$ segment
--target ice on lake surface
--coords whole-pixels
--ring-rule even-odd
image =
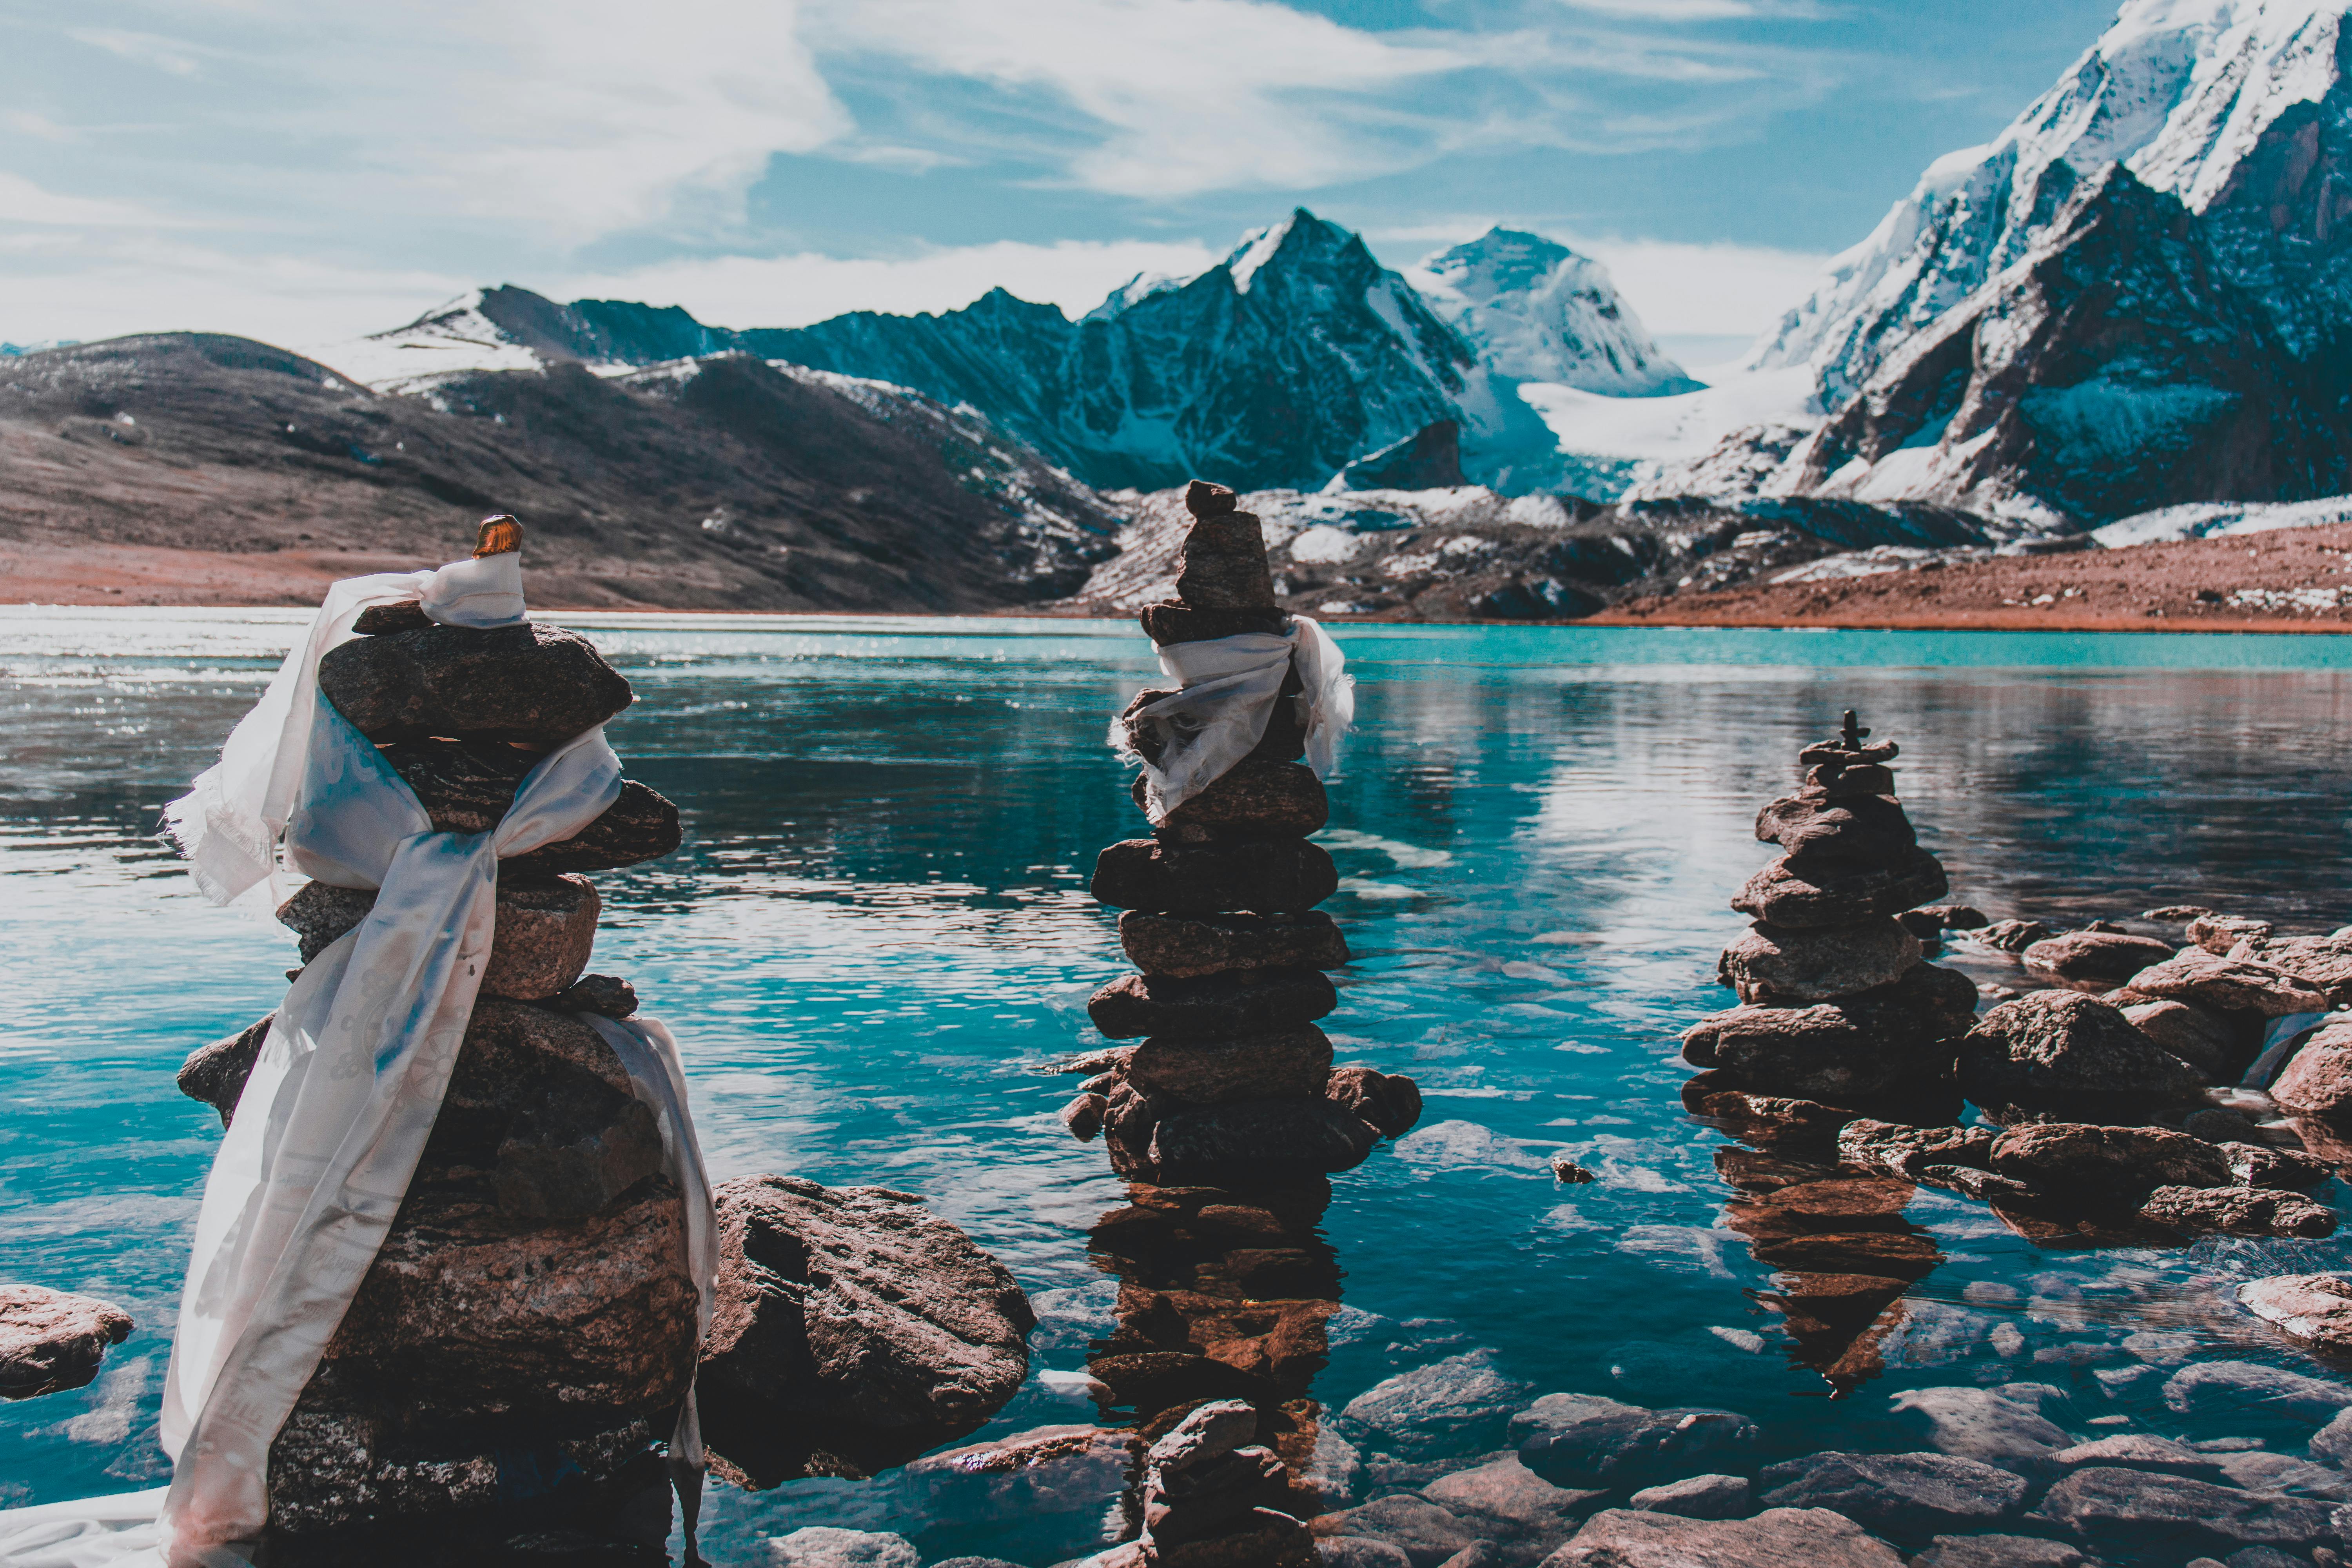
[[[1505,1446],[1505,1416],[1544,1392],[1737,1409],[1761,1426],[1761,1458],[1922,1446],[1892,1396],[1910,1388],[2038,1383],[2044,1414],[2078,1436],[2253,1436],[2296,1456],[2315,1422],[2212,1402],[2175,1412],[2162,1391],[2179,1364],[2245,1360],[2331,1376],[2230,1304],[2237,1279],[2352,1263],[2346,1242],[2209,1240],[2181,1250],[2041,1251],[1969,1201],[1922,1189],[1884,1215],[1823,1214],[1816,1229],[1866,1222],[1894,1237],[1908,1294],[1873,1326],[1808,1307],[1768,1259],[1803,1264],[1807,1222],[1761,1218],[1717,1173],[1725,1135],[1684,1115],[1676,1035],[1728,996],[1712,983],[1715,952],[1740,924],[1725,900],[1766,857],[1751,822],[1843,706],[1904,745],[1902,795],[1960,900],[2056,924],[2205,902],[2317,931],[2347,923],[2346,679],[2332,638],[1339,627],[1360,682],[1359,720],[1325,837],[1346,881],[1329,908],[1358,953],[1328,1026],[1343,1059],[1413,1076],[1428,1099],[1420,1130],[1335,1181],[1311,1267],[1340,1297],[1310,1396],[1361,1456],[1360,1498],[1411,1464],[1465,1463]],[[1095,1043],[1083,1000],[1127,966],[1085,883],[1097,847],[1142,830],[1103,738],[1106,716],[1155,672],[1140,635],[1109,623],[578,616],[639,692],[610,732],[630,772],[680,804],[688,846],[667,861],[606,877],[596,970],[627,975],[682,1040],[714,1175],[771,1171],[919,1192],[1011,1266],[1041,1310],[1032,1383],[978,1437],[1097,1419],[1086,1369],[1138,1267],[1089,1241],[1126,1189],[1055,1121],[1073,1082],[1034,1068]],[[89,1389],[0,1407],[0,1505],[150,1487],[165,1473],[153,1424],[189,1226],[218,1123],[172,1082],[183,1055],[274,1005],[294,946],[289,932],[202,903],[152,833],[158,807],[203,766],[306,617],[298,612],[173,615],[25,610],[0,615],[0,910],[14,994],[0,1037],[0,1274],[121,1300],[141,1325]],[[759,1541],[810,1524],[898,1531],[935,1559],[987,1553],[1043,1568],[1098,1545],[1110,1490],[1015,1516],[889,1475],[710,1495],[704,1550],[717,1563],[759,1563]],[[1558,1186],[1547,1165],[1562,1152],[1598,1179]],[[1986,981],[2018,973],[1982,954],[1960,962]]]

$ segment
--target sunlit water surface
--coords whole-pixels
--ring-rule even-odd
[[[1676,1034],[1727,997],[1711,983],[1715,951],[1739,927],[1726,897],[1766,857],[1750,834],[1755,807],[1792,783],[1793,752],[1849,705],[1905,747],[1902,795],[1959,897],[2000,914],[2078,921],[2182,900],[2245,908],[2301,930],[2347,922],[2346,679],[2334,639],[1363,627],[1339,631],[1360,684],[1359,721],[1323,837],[1345,878],[1330,904],[1358,954],[1328,1026],[1342,1057],[1415,1078],[1428,1100],[1421,1130],[1338,1180],[1324,1227],[1345,1279],[1316,1397],[1328,1411],[1396,1372],[1478,1349],[1528,1392],[1600,1392],[1646,1405],[1731,1405],[1763,1424],[1768,1455],[1916,1447],[1886,1397],[1904,1387],[2032,1378],[2067,1390],[2074,1423],[2206,1436],[2245,1427],[2172,1417],[2153,1378],[2103,1384],[2122,1337],[2153,1323],[2195,1335],[2195,1353],[2304,1364],[2228,1304],[2237,1278],[2351,1262],[2346,1243],[2210,1241],[2183,1251],[2038,1252],[1978,1205],[1923,1189],[1905,1213],[1941,1255],[1880,1347],[1885,1373],[1835,1400],[1763,1300],[1772,1277],[1728,1223],[1712,1155],[1726,1138],[1682,1113]],[[596,970],[627,975],[682,1040],[713,1174],[779,1172],[919,1192],[1008,1264],[1039,1309],[1031,1384],[980,1436],[1098,1418],[1082,1379],[1089,1340],[1109,1331],[1115,1285],[1088,1256],[1088,1227],[1124,1200],[1098,1147],[1074,1143],[1055,1119],[1073,1083],[1037,1066],[1096,1044],[1084,998],[1123,969],[1110,915],[1085,892],[1096,849],[1141,830],[1104,736],[1107,715],[1153,672],[1145,640],[1114,623],[578,616],[639,694],[610,735],[632,773],[680,805],[687,847],[662,863],[607,876]],[[272,611],[174,615],[21,610],[0,613],[0,900],[12,997],[0,1026],[0,1275],[113,1298],[140,1321],[91,1388],[0,1408],[0,1505],[152,1486],[166,1471],[153,1426],[185,1247],[217,1123],[173,1087],[183,1055],[273,1006],[293,949],[288,932],[205,904],[152,835],[156,817],[257,694],[303,617]],[[759,1539],[811,1523],[899,1530],[932,1559],[982,1551],[1043,1566],[1097,1546],[1101,1508],[1017,1520],[908,1517],[883,1481],[712,1492],[704,1548],[719,1563],[757,1563]],[[1557,1186],[1547,1161],[1565,1150],[1600,1174],[1592,1185]],[[1505,1403],[1461,1451],[1497,1447]]]

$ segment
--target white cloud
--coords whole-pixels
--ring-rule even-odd
[[[206,52],[194,45],[156,35],[117,28],[100,29],[72,29],[68,35],[77,41],[177,76],[195,76],[199,71],[199,56]]]
[[[687,260],[615,273],[573,276],[561,284],[561,298],[614,298],[679,304],[705,322],[737,327],[803,325],[856,309],[908,314],[959,309],[1000,285],[1025,300],[1054,304],[1073,317],[1095,307],[1115,287],[1141,271],[1192,275],[1214,263],[1221,255],[1194,241],[1064,242],[1047,245],[1008,242],[945,248],[903,258],[845,258],[807,254],[771,258],[725,257]]]
[[[1620,291],[1654,334],[1754,336],[1777,322],[1782,313],[1811,292],[1829,258],[1825,255],[1737,245],[1568,237],[1563,242],[1599,259],[1609,268]]]
[[[160,221],[155,215],[129,204],[65,195],[49,192],[21,176],[0,171],[0,225],[32,225],[70,226],[152,226]]]

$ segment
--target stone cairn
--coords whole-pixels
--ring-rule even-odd
[[[1089,1000],[1089,1016],[1107,1037],[1141,1042],[1098,1055],[1085,1064],[1099,1073],[1063,1111],[1065,1125],[1083,1141],[1102,1133],[1115,1172],[1140,1181],[1219,1182],[1317,1175],[1354,1167],[1382,1136],[1401,1136],[1419,1117],[1420,1095],[1411,1080],[1360,1066],[1333,1068],[1331,1043],[1315,1023],[1336,1006],[1337,991],[1324,972],[1350,961],[1340,929],[1314,907],[1338,889],[1329,855],[1307,838],[1328,820],[1326,789],[1303,758],[1307,733],[1298,672],[1290,670],[1261,742],[1246,758],[1154,826],[1152,837],[1115,843],[1100,852],[1091,888],[1098,901],[1120,910],[1121,946],[1140,972],[1106,985]],[[1276,606],[1259,519],[1238,510],[1233,490],[1195,479],[1184,497],[1193,521],[1182,544],[1174,602],[1148,605],[1139,619],[1160,647],[1253,633],[1282,634],[1288,619]],[[1172,691],[1143,690],[1121,717],[1134,748],[1148,760],[1157,759],[1166,740],[1140,710]]]
[[[272,1447],[268,1468],[273,1561],[395,1561],[419,1528],[444,1544],[482,1531],[485,1548],[532,1525],[584,1542],[661,1542],[670,1524],[660,1444],[697,1367],[697,1290],[685,1262],[683,1195],[665,1174],[658,1126],[611,1048],[581,1016],[630,1016],[637,1000],[628,981],[586,973],[601,904],[585,873],[648,862],[678,847],[681,824],[671,802],[633,780],[612,806],[572,837],[499,862],[494,942],[442,1110],[394,1226],[310,1383]],[[402,775],[441,832],[483,833],[503,817],[521,780],[542,755],[631,703],[631,687],[577,634],[537,624],[483,630],[434,624],[412,603],[372,607],[318,668],[320,690]],[[230,1121],[270,1018],[191,1055],[178,1083]],[[374,894],[311,882],[278,910],[306,963],[366,916]]]

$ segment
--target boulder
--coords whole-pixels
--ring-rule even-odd
[[[1841,1514],[1822,1509],[1772,1509],[1748,1520],[1717,1521],[1613,1508],[1593,1515],[1567,1545],[1545,1559],[1540,1568],[1902,1568],[1902,1559],[1894,1550]]]
[[[1150,1037],[1194,1039],[1227,1038],[1296,1029],[1328,1014],[1337,1005],[1337,992],[1327,976],[1314,969],[1244,970],[1192,979],[1132,973],[1103,986],[1088,1000],[1087,1011],[1097,1030],[1113,1039]]]
[[[1721,1409],[1675,1409],[1593,1415],[1556,1430],[1536,1434],[1522,1444],[1519,1459],[1529,1470],[1560,1487],[1622,1488],[1653,1484],[1704,1467],[1707,1461],[1742,1457],[1754,1444],[1758,1428],[1745,1417]]]
[[[1899,804],[1894,798],[1871,795],[1836,798],[1802,794],[1770,802],[1759,811],[1755,827],[1758,840],[1776,843],[1792,858],[1807,863],[1829,866],[1843,862],[1878,865],[1903,860],[1916,846],[1916,833]]]
[[[1988,1163],[1991,1171],[2062,1196],[2103,1199],[2143,1196],[2158,1187],[2230,1187],[2236,1180],[2219,1147],[2169,1130],[2152,1127],[2119,1127],[2068,1122],[2025,1123],[2000,1132],[1990,1148]]]
[[[1327,1100],[1366,1122],[1382,1135],[1392,1139],[1403,1137],[1418,1122],[1423,1106],[1418,1086],[1411,1078],[1382,1074],[1370,1067],[1356,1065],[1333,1068],[1322,1090]]]
[[[184,1061],[177,1075],[177,1086],[183,1094],[215,1107],[224,1127],[229,1126],[238,1099],[274,1019],[273,1011],[239,1032],[195,1049]]]
[[[1942,864],[1926,851],[1914,848],[1888,865],[1875,866],[1777,858],[1753,875],[1732,899],[1730,907],[1757,920],[1785,930],[1831,927],[1882,920],[1944,896],[1949,887]]]
[[[1167,1110],[1155,1123],[1150,1141],[1150,1162],[1161,1174],[1235,1177],[1245,1173],[1265,1177],[1337,1173],[1360,1164],[1379,1140],[1380,1132],[1351,1112],[1329,1100],[1281,1099]]]
[[[1092,895],[1105,905],[1150,912],[1199,914],[1242,910],[1268,914],[1303,912],[1330,896],[1338,887],[1337,869],[1326,850],[1304,840],[1285,838],[1236,840],[1194,845],[1171,845],[1148,838],[1121,841],[1101,850],[1092,881]]]
[[[1206,837],[1302,837],[1322,829],[1328,818],[1328,793],[1308,766],[1297,762],[1244,760],[1177,807],[1155,826],[1157,832],[1187,838],[1197,833]],[[1139,809],[1144,803],[1143,782],[1139,774],[1131,787]]]
[[[1996,1525],[2021,1510],[2028,1486],[2022,1478],[1984,1462],[1937,1452],[1879,1455],[1827,1451],[1765,1468],[1758,1476],[1760,1500],[1767,1508],[1830,1508],[1878,1534],[1920,1540],[1942,1531]]]
[[[1501,1373],[1491,1352],[1480,1350],[1465,1352],[1391,1376],[1352,1399],[1340,1413],[1339,1425],[1359,1447],[1407,1458],[1420,1458],[1445,1451],[1462,1452],[1465,1436],[1502,1425],[1502,1413],[1525,1394],[1527,1386]]]
[[[1507,1529],[1488,1533],[1517,1534],[1539,1542],[1555,1531],[1562,1539],[1573,1530],[1575,1516],[1601,1493],[1558,1488],[1531,1472],[1513,1455],[1441,1477],[1421,1488],[1422,1495],[1475,1525],[1496,1521]]]
[[[2049,939],[2054,934],[2047,924],[2042,921],[2007,919],[1991,922],[1976,931],[1974,939],[1981,944],[2001,952],[2021,952],[2032,945]]]
[[[2189,1066],[2209,1081],[2224,1081],[2242,1060],[2247,1033],[2232,1019],[2210,1007],[2179,1000],[2157,1000],[2121,1006],[2124,1016],[2154,1044]]]
[[[1332,1046],[1321,1031],[1309,1024],[1292,1030],[1210,1040],[1153,1037],[1134,1047],[1124,1067],[1127,1079],[1146,1094],[1199,1106],[1252,1100],[1322,1096],[1331,1070]]]
[[[2267,964],[2246,959],[2222,957],[2199,949],[2188,949],[2128,976],[2128,987],[2137,994],[2159,999],[2194,1003],[2211,1008],[2250,1012],[2267,1017],[2325,1013],[2331,1005],[2325,992]]]
[[[2074,1470],[2052,1486],[2037,1510],[2096,1547],[2180,1550],[2203,1546],[2224,1552],[2256,1544],[2299,1545],[2334,1540],[2331,1504],[2286,1497],[2253,1494],[2186,1478],[2132,1468],[2095,1467]]]
[[[2176,951],[2165,942],[2113,931],[2078,931],[2035,942],[2022,950],[2026,964],[2070,981],[2120,984],[2147,968],[2170,959]]]
[[[702,1350],[699,1393],[712,1445],[746,1469],[763,1474],[791,1468],[806,1451],[818,1448],[857,1463],[886,1453],[900,1461],[982,1424],[1018,1389],[1028,1373],[1026,1337],[1035,1320],[1012,1275],[956,1226],[931,1215],[919,1198],[877,1187],[832,1189],[790,1176],[765,1175],[731,1180],[717,1187],[719,1262],[713,1321]]]
[[[2239,942],[2262,942],[2275,930],[2271,922],[2242,917],[2204,911],[2189,918],[2186,929],[2187,939],[2191,945],[2213,955],[2227,956]]]
[[[2219,1145],[2240,1185],[2305,1194],[2334,1178],[2334,1168],[2308,1154],[2252,1142],[2229,1142]]]
[[[1312,1528],[1318,1537],[1380,1541],[1397,1547],[1416,1568],[1440,1568],[1456,1554],[1474,1546],[1481,1538],[1479,1531],[1443,1506],[1410,1493],[1381,1498],[1357,1508],[1315,1520]]]
[[[2352,1024],[2334,1024],[2319,1029],[2296,1050],[2268,1090],[2279,1105],[2319,1118],[2352,1117]]]
[[[2192,1094],[2205,1081],[2191,1068],[2138,1033],[2117,1009],[2094,998],[2071,993],[2046,990],[2005,1002],[1986,1012],[1958,1045],[1958,1073],[1961,1090],[1979,1101],[2036,1095],[2120,1095],[2137,1097]]]
[[[2294,1193],[2239,1186],[2218,1187],[2163,1186],[2151,1192],[2138,1212],[2144,1219],[2192,1234],[2212,1232],[2242,1236],[2327,1237],[2336,1228],[2334,1212]]]
[[[2050,1457],[2050,1465],[2065,1469],[2101,1466],[2144,1469],[2210,1479],[2217,1479],[2221,1473],[2217,1457],[2188,1447],[2183,1444],[2140,1432],[2100,1438],[2064,1449]]]
[[[1905,1391],[1893,1396],[1889,1408],[1898,1415],[1913,1418],[1924,1426],[1927,1443],[1937,1451],[2010,1468],[2031,1467],[2072,1446],[2074,1440],[2029,1405],[1984,1388],[1945,1386]]]
[[[1683,1034],[1684,1056],[1692,1065],[1719,1069],[1733,1079],[1801,1096],[1865,1097],[1948,1079],[1953,1052],[1948,1047],[1973,1024],[1974,985],[1956,972],[1922,963],[1890,985],[1808,1006],[1747,1005],[1708,1016]]]
[[[1634,1510],[1696,1519],[1715,1520],[1739,1518],[1754,1511],[1750,1483],[1745,1477],[1707,1473],[1633,1492],[1629,1501]]]
[[[1400,1547],[1391,1542],[1355,1536],[1331,1536],[1318,1539],[1316,1544],[1321,1568],[1414,1568],[1412,1559]]]
[[[121,1342],[131,1331],[133,1321],[121,1308],[100,1300],[23,1283],[0,1284],[0,1398],[19,1399],[83,1387],[94,1379],[109,1346]]]
[[[484,994],[528,1001],[553,997],[581,978],[593,951],[602,903],[593,885],[581,876],[532,877],[501,874],[497,889],[496,924],[489,958],[479,984]],[[373,889],[339,888],[315,881],[307,884],[276,911],[278,921],[299,934],[300,959],[306,964],[365,918],[376,900]]]
[[[463,741],[443,738],[405,742],[382,747],[382,755],[416,795],[437,831],[471,834],[488,831],[503,819],[522,780],[540,761],[540,755],[495,741]],[[625,781],[618,800],[572,837],[500,861],[502,873],[546,875],[617,868],[657,858],[673,852],[682,840],[682,828],[676,805],[636,781]]]
[[[586,638],[550,625],[535,623],[485,630],[441,626],[353,639],[328,651],[317,667],[320,693],[363,734],[375,742],[415,741],[435,736],[517,742],[546,750],[612,718],[634,700],[629,684],[607,665]]]
[[[1718,963],[1718,979],[1736,989],[1743,1002],[1755,1003],[1781,999],[1806,1002],[1849,995],[1892,984],[1921,961],[1919,941],[1889,918],[1868,922],[1822,929],[1780,927],[1759,923],[1724,950]]]
[[[2288,974],[2326,994],[2335,1008],[2352,1007],[2352,929],[2323,936],[2248,939],[2234,944],[2225,956],[2257,962]]]
[[[1971,1535],[1938,1535],[1928,1548],[1912,1560],[1912,1568],[2095,1568],[2078,1549],[2067,1543],[2037,1538],[1998,1533]]]
[[[1079,1512],[1099,1515],[1107,1500],[1124,1491],[1137,1466],[1141,1442],[1133,1431],[1114,1431],[1089,1426],[1063,1425],[1032,1428],[991,1441],[933,1453],[910,1462],[899,1472],[908,1509],[923,1520],[982,1522]]]
[[[2326,1421],[2352,1403],[2352,1385],[2248,1361],[2195,1362],[2172,1374],[2163,1388],[2164,1405],[2178,1415],[2258,1415]]]
[[[698,1295],[685,1261],[683,1203],[667,1179],[655,1175],[637,1184],[625,1198],[589,1216],[554,1223],[471,1199],[463,1187],[427,1180],[414,1185],[323,1357],[347,1388],[383,1389],[400,1410],[449,1419],[612,1411],[641,1415],[675,1404],[686,1392],[695,1366]]]
[[[1509,1440],[1517,1446],[1536,1436],[1562,1431],[1591,1416],[1608,1415],[1617,1415],[1643,1414],[1642,1408],[1603,1396],[1562,1392],[1542,1395],[1510,1417],[1507,1427]]]
[[[1196,916],[1149,913],[1129,909],[1118,923],[1123,952],[1149,976],[1201,977],[1229,971],[1297,968],[1325,969],[1342,967],[1351,959],[1340,931],[1328,915],[1313,910],[1295,917],[1262,916],[1244,913]]]
[[[1083,1092],[1066,1103],[1059,1114],[1063,1125],[1071,1135],[1081,1142],[1091,1142],[1102,1131],[1109,1107],[1109,1100],[1101,1092]]]
[[[1845,1124],[1838,1133],[1837,1153],[1840,1163],[1895,1175],[1914,1176],[1929,1166],[1987,1167],[1997,1132],[1986,1127],[1915,1127],[1862,1118]]]
[[[2291,1337],[2336,1353],[2352,1352],[2352,1279],[2334,1274],[2319,1273],[2267,1277],[2242,1284],[2235,1292],[2241,1306]],[[2352,1440],[2340,1446],[2352,1456]]]

